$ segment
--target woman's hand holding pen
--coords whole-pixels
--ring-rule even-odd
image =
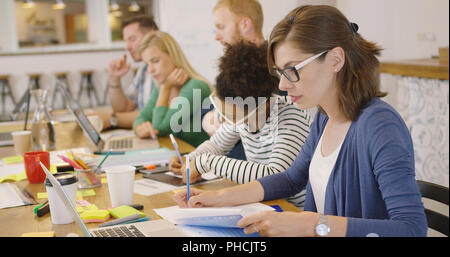
[[[173,156],[169,162],[169,168],[173,173],[178,175],[182,175],[182,168],[183,166],[180,161],[178,157],[179,156]],[[183,158],[183,162],[186,162],[186,158],[185,157],[181,157]]]
[[[194,159],[190,161],[190,172],[189,176],[190,180],[190,184],[192,184],[200,180],[201,180],[201,175],[196,168],[195,161],[195,157]],[[184,164],[181,168],[181,174],[183,178],[183,182],[186,183],[187,183],[186,173],[186,167]]]
[[[178,175],[182,175],[183,179],[184,184],[187,180],[186,177],[186,166],[181,164],[178,157],[176,156],[175,156],[170,160],[169,165],[169,169],[174,173]],[[195,159],[192,159],[190,163],[190,183],[194,183],[200,180],[201,176],[197,170],[195,164]],[[186,163],[186,159],[187,158],[183,157],[183,162]]]
[[[190,198],[188,202],[186,196],[187,190],[180,191],[174,195],[174,198],[177,203],[179,207],[184,208],[211,207],[215,207],[222,206],[220,198],[221,191],[206,191],[194,188],[190,188]]]
[[[148,122],[145,122],[136,126],[135,131],[136,135],[140,138],[148,138],[150,137],[155,140],[158,134],[158,130],[154,129],[151,123],[147,121]]]

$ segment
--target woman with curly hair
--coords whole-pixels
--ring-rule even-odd
[[[243,184],[270,175],[285,171],[292,163],[298,154],[309,133],[310,121],[309,115],[295,106],[284,96],[276,95],[278,80],[270,74],[266,64],[267,52],[267,45],[260,46],[247,42],[240,42],[227,48],[225,54],[220,60],[219,68],[220,72],[216,79],[216,90],[210,97],[222,120],[222,124],[213,136],[202,144],[193,152],[189,155],[190,161],[190,178],[192,183],[198,180],[201,174],[209,172],[238,183]],[[246,161],[230,158],[226,156],[240,139],[242,142],[247,160]],[[171,160],[171,168],[176,172],[181,173],[185,176],[185,167],[182,167],[176,157]],[[304,191],[288,199],[288,200],[301,208],[304,200]]]

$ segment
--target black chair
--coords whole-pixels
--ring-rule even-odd
[[[418,180],[417,179],[417,183],[422,197],[437,201],[447,205],[449,205],[449,188],[436,184],[424,181]],[[425,208],[425,212],[427,219],[428,227],[433,229],[447,236],[449,235],[449,217],[435,211]]]

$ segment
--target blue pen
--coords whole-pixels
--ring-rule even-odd
[[[176,142],[174,136],[171,134],[169,134],[171,140],[177,155],[181,164],[184,165],[184,163],[182,159],[181,155]]]
[[[190,155],[186,156],[186,164],[187,162],[186,171],[186,181],[187,191],[186,193],[187,201],[189,201],[190,195],[190,171],[189,160],[189,156]]]

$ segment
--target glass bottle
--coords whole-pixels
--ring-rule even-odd
[[[31,135],[32,141],[32,149],[36,151],[37,150],[41,150],[48,151],[55,150],[56,146],[55,140],[55,136],[54,123],[47,109],[46,103],[48,94],[47,90],[38,89],[30,91],[36,102],[36,111],[33,118],[32,123],[31,129],[32,133]]]

